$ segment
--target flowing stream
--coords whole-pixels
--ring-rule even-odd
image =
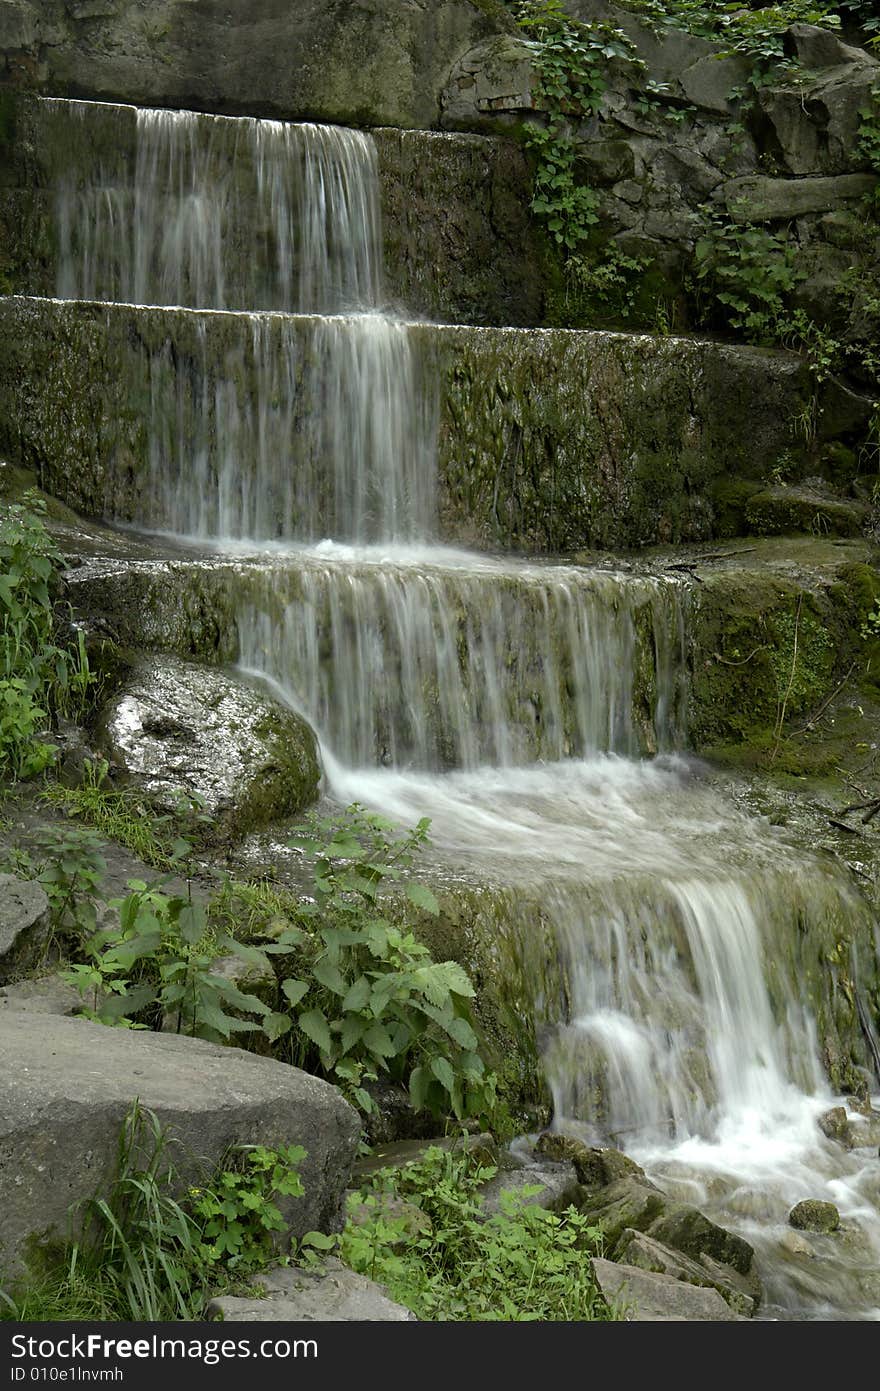
[[[405,324],[382,310],[381,227],[375,153],[369,136],[328,128],[139,111],[134,185],[96,162],[91,183],[65,185],[59,196],[60,296],[240,310],[251,320],[250,357],[230,366],[226,386],[180,363],[170,342],[155,351],[148,404],[151,465],[140,524],[217,545],[236,540],[285,544],[285,565],[268,567],[264,594],[249,593],[238,614],[241,665],[268,677],[320,732],[329,791],[343,804],[357,800],[407,824],[428,815],[438,852],[496,890],[507,914],[543,934],[552,968],[534,983],[534,1006],[557,1124],[621,1146],[667,1189],[744,1234],[757,1247],[770,1318],[880,1318],[880,1172],[873,1151],[846,1152],[821,1134],[816,1117],[834,1103],[821,1067],[817,1022],[802,981],[798,943],[866,910],[840,872],[736,811],[686,761],[687,587],[671,579],[456,553],[436,542],[436,410],[430,372],[414,357]],[[834,1200],[847,1224],[843,1236],[793,1241],[787,1211],[807,1197]],[[268,316],[254,311],[320,315],[304,356],[293,333],[267,331]],[[239,248],[241,199],[257,206],[261,242],[250,259]]]

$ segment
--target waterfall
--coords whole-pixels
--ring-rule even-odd
[[[59,186],[57,216],[60,244],[57,294],[61,297],[163,305],[327,313],[379,306],[383,297],[381,226],[375,147],[369,136],[344,128],[203,115],[180,111],[140,109],[136,111],[136,166],[133,188],[98,162],[83,182],[71,175]],[[65,103],[73,121],[86,121],[91,103]],[[251,229],[255,220],[260,231],[255,245]]]
[[[250,604],[239,613],[241,663],[269,675],[317,728],[336,757],[350,767],[475,768],[484,764],[508,766],[616,750],[630,754],[671,747],[680,735],[684,699],[681,654],[684,637],[682,587],[674,582],[585,573],[571,568],[460,564],[308,560],[296,574],[296,596],[286,600],[275,581],[261,606]]]
[[[744,1231],[764,1252],[778,1305],[816,1313],[828,1300],[808,1274],[779,1275],[779,1248],[789,1206],[803,1196],[836,1200],[876,1266],[880,1248],[878,1179],[820,1135],[815,1116],[833,1101],[820,1064],[817,1024],[801,983],[805,945],[867,912],[838,868],[793,848],[696,777],[685,759],[688,614],[685,586],[665,575],[463,555],[439,545],[436,372],[417,348],[412,326],[383,312],[382,237],[375,149],[369,135],[323,127],[146,110],[137,114],[135,180],[107,155],[84,181],[71,174],[58,195],[59,295],[234,312],[139,310],[148,476],[132,482],[125,453],[108,463],[108,512],[118,519],[215,543],[268,542],[233,603],[241,666],[265,676],[319,731],[330,796],[376,809],[402,825],[428,816],[440,863],[490,888],[538,965],[528,982],[556,1124],[623,1145],[675,1192]],[[866,1313],[879,1302],[843,1247],[823,1265],[840,1307]],[[257,210],[258,235],[244,244],[242,205]],[[69,103],[72,119],[83,122],[86,103]]]

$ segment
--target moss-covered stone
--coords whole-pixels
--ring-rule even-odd
[[[837,1207],[832,1203],[814,1199],[800,1201],[789,1213],[789,1222],[796,1229],[828,1234],[837,1231],[840,1225],[840,1217]]]

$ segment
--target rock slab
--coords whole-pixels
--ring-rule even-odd
[[[114,1174],[121,1125],[135,1098],[177,1137],[171,1156],[183,1182],[200,1181],[220,1163],[230,1146],[244,1143],[301,1144],[308,1153],[300,1168],[305,1194],[282,1205],[292,1235],[299,1237],[311,1230],[335,1230],[341,1225],[343,1197],[360,1135],[357,1115],[334,1087],[285,1064],[190,1038],[112,1029],[84,1021],[18,1010],[0,1010],[0,1053],[8,1060],[0,1077],[0,1264],[6,1278],[22,1274],[31,1255],[67,1234],[70,1209],[107,1187]]]
[[[0,984],[4,984],[30,969],[36,964],[44,947],[49,930],[49,904],[45,891],[38,883],[20,880],[9,874],[0,874]]]
[[[329,1258],[313,1269],[290,1267],[272,1270],[254,1280],[255,1292],[253,1296],[215,1298],[208,1304],[207,1317],[227,1322],[248,1321],[306,1322],[317,1321],[415,1321],[415,1316],[407,1309],[393,1302],[381,1286],[348,1268],[336,1258]]]
[[[591,1262],[594,1275],[601,1292],[609,1303],[625,1308],[627,1321],[739,1321],[740,1316],[735,1314],[715,1289],[698,1287],[669,1276],[648,1271],[632,1266],[618,1264],[599,1258],[593,1258]]]

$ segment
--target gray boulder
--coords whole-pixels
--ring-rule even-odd
[[[668,1276],[697,1286],[715,1288],[735,1312],[745,1317],[753,1317],[757,1303],[752,1293],[742,1287],[742,1277],[730,1267],[707,1258],[695,1260],[664,1245],[648,1235],[627,1229],[614,1249],[614,1258],[618,1262]]]
[[[206,812],[224,835],[242,835],[276,818],[302,810],[317,798],[320,773],[315,736],[305,721],[277,701],[224,672],[161,656],[142,659],[101,714],[101,743],[112,765],[145,790],[159,811],[174,810],[182,792],[202,798]]]
[[[4,984],[29,971],[36,965],[46,948],[50,925],[49,903],[44,889],[37,883],[20,880],[9,874],[0,874],[0,984]]]
[[[239,1297],[223,1296],[211,1300],[206,1310],[208,1319],[221,1319],[225,1322],[248,1321],[304,1322],[319,1321],[415,1321],[415,1316],[407,1309],[391,1301],[381,1286],[348,1268],[335,1258],[328,1258],[315,1268],[276,1268],[256,1277],[253,1282],[254,1294]]]
[[[15,1063],[0,1072],[0,1190],[5,1196],[0,1212],[0,1267],[9,1278],[21,1273],[42,1248],[77,1229],[73,1207],[108,1187],[115,1170],[120,1127],[135,1098],[175,1135],[171,1156],[183,1182],[201,1181],[223,1158],[230,1146],[243,1143],[300,1144],[308,1151],[300,1170],[306,1194],[282,1203],[291,1234],[298,1237],[310,1230],[336,1230],[342,1223],[342,1201],[360,1134],[358,1116],[333,1086],[285,1064],[190,1038],[113,1029],[78,1020],[0,1009],[0,1052]]]
[[[634,1266],[618,1264],[595,1257],[591,1262],[594,1275],[601,1292],[609,1303],[625,1310],[627,1321],[732,1321],[740,1319],[715,1289],[697,1287],[670,1276],[641,1269]]]
[[[505,35],[487,40],[465,54],[454,67],[441,98],[443,126],[477,128],[486,120],[505,115],[512,116],[531,112],[536,105],[534,90],[536,80],[532,52],[520,38]]]
[[[769,124],[772,142],[777,158],[788,172],[794,175],[835,174],[859,167],[858,138],[862,110],[872,103],[871,91],[880,73],[880,65],[866,54],[861,54],[861,60],[830,69],[815,81],[806,85],[774,83],[759,90],[758,106]]]
[[[501,1169],[480,1191],[484,1220],[504,1211],[501,1194],[512,1194],[525,1205],[537,1206],[559,1214],[572,1205],[577,1205],[582,1192],[574,1166],[570,1163],[544,1162],[529,1163],[512,1170]]]

